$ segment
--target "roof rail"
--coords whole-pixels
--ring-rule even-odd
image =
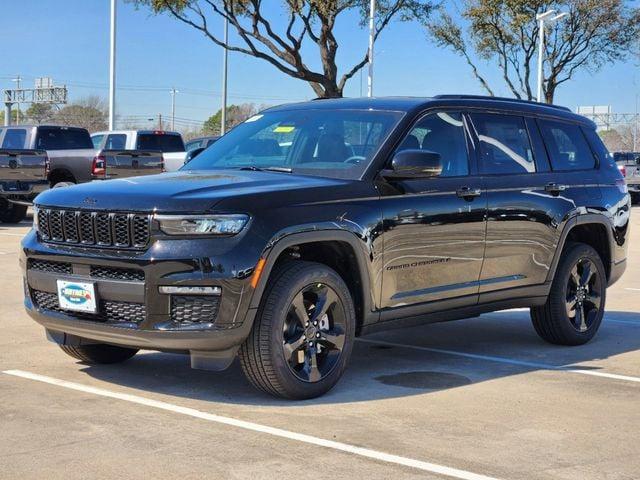
[[[563,106],[543,103],[535,101],[512,98],[505,97],[501,97],[477,95],[455,94],[445,94],[433,96],[436,99],[462,99],[491,100],[509,102],[513,102],[547,107],[565,111],[572,112],[570,108]]]

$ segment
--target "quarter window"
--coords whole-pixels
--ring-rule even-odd
[[[489,114],[473,114],[472,118],[477,134],[480,145],[480,152],[481,160],[480,164],[481,174],[512,174],[531,173],[535,172],[535,165],[533,151],[524,119],[518,116]]]
[[[595,158],[579,126],[574,124],[545,120],[539,120],[540,130],[549,154],[553,170],[563,171],[564,170],[583,170],[595,168]]]
[[[440,153],[443,168],[440,176],[445,177],[468,175],[469,171],[465,129],[461,113],[445,112],[439,112],[425,116],[419,121],[405,138],[396,151],[412,149],[419,149]]]

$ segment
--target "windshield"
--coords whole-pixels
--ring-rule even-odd
[[[185,166],[183,170],[206,170],[235,168],[268,169],[335,178],[358,179],[369,163],[373,155],[402,116],[399,112],[363,110],[337,110],[310,109],[267,112],[252,117],[223,136]]]

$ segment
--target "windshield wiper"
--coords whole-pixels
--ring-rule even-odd
[[[239,170],[254,171],[269,171],[287,173],[292,173],[292,169],[288,167],[279,167],[275,166],[263,167],[259,167],[251,165],[252,166],[244,166],[239,168]]]

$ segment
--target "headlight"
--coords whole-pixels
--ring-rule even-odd
[[[158,221],[161,231],[168,235],[213,235],[226,236],[238,234],[244,227],[249,220],[249,216],[241,214],[227,215],[222,214],[220,215],[156,215],[154,220]]]

